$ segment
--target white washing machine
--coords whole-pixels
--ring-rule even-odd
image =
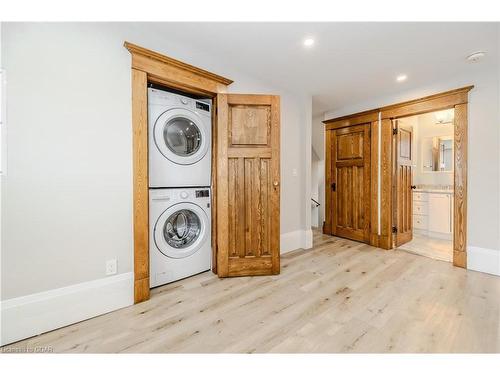
[[[211,101],[207,99],[200,100],[149,87],[148,92],[149,153],[149,187],[184,187],[211,186]]]
[[[211,223],[210,188],[199,188],[150,189],[149,193],[150,223],[150,286],[153,287],[161,285],[209,270],[211,266]]]

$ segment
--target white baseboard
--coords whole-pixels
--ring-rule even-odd
[[[495,275],[500,276],[500,251],[492,249],[483,248],[471,246],[467,246],[467,269],[478,271]]]
[[[6,300],[0,302],[1,320],[1,329],[0,345],[4,345],[30,337],[119,309],[133,304],[134,277],[133,272],[129,272],[91,281],[29,295]]]
[[[310,229],[308,230],[299,230],[285,233],[281,234],[280,239],[280,253],[283,254],[300,248],[307,249],[312,247],[312,230]]]

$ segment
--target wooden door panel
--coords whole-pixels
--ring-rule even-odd
[[[262,275],[279,273],[279,97],[267,95],[250,95],[220,94],[217,99],[219,110],[218,114],[217,137],[224,140],[218,144],[217,209],[218,213],[217,256],[217,272],[220,277],[231,276]]]
[[[268,145],[270,133],[270,122],[271,110],[269,106],[256,106],[250,107],[246,105],[236,105],[230,107],[229,118],[231,141],[231,145],[249,145],[253,146],[258,145]]]
[[[363,133],[358,132],[356,133],[346,134],[337,136],[337,160],[354,159],[363,157]]]
[[[335,187],[331,194],[332,198],[332,234],[364,242],[369,242],[370,219],[370,143],[370,124],[356,126],[334,130],[331,135],[332,159],[332,183]]]
[[[395,164],[396,173],[395,184],[395,223],[396,231],[394,241],[396,247],[412,240],[413,224],[413,209],[412,204],[413,200],[412,193],[412,185],[413,167],[412,163],[413,145],[413,134],[412,127],[403,125],[398,121],[394,119],[394,125],[396,132],[395,140],[396,144],[395,151],[396,149]]]

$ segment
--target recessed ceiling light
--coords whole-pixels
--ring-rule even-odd
[[[470,62],[477,62],[483,58],[486,54],[486,53],[482,51],[479,51],[467,56],[467,60]]]
[[[306,38],[303,43],[305,47],[311,47],[315,42],[313,38]]]
[[[396,77],[397,82],[402,82],[406,80],[408,78],[406,74],[401,74]]]

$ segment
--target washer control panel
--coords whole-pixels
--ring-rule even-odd
[[[210,195],[209,196],[209,191],[208,189],[204,189],[202,190],[197,190],[195,191],[196,197],[197,198],[205,197],[209,197]]]

